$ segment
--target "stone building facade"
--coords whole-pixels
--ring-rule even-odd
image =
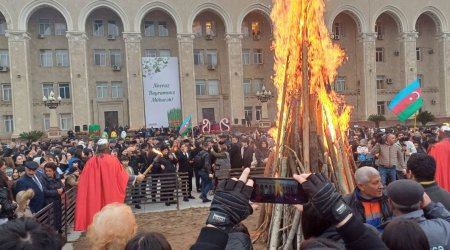
[[[273,73],[272,32],[273,28],[270,20],[271,0],[214,0],[210,1],[202,0],[135,0],[131,2],[122,0],[18,0],[14,1],[0,0],[0,80],[1,88],[0,111],[0,137],[5,138],[30,130],[47,130],[50,125],[50,112],[41,99],[52,91],[63,99],[56,112],[61,130],[83,129],[83,125],[98,123],[102,128],[123,125],[138,128],[145,125],[141,58],[145,56],[178,56],[179,63],[182,111],[184,118],[192,113],[194,122],[207,118],[217,122],[226,116],[233,125],[241,125],[245,117],[251,118],[253,124],[264,118],[274,119],[276,114],[274,98],[267,103],[258,102],[256,92],[264,86],[275,93],[271,78]],[[346,51],[348,59],[339,70],[337,81],[331,86],[344,96],[354,108],[352,121],[365,120],[370,114],[383,113],[390,119],[394,119],[387,109],[388,102],[398,90],[417,77],[421,79],[423,88],[424,108],[441,117],[450,117],[450,28],[447,19],[450,15],[450,7],[445,0],[425,1],[418,0],[404,1],[394,4],[387,0],[327,0],[326,22],[332,38]]]

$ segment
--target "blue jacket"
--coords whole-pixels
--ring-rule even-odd
[[[35,195],[34,196],[31,200],[29,205],[32,212],[33,213],[35,213],[42,209],[45,205],[44,194],[42,190],[39,187],[33,180],[32,178],[25,174],[25,175],[18,179],[17,183],[16,184],[16,193],[27,190],[30,188],[34,191]],[[41,184],[43,187],[42,183]]]
[[[78,169],[82,170],[82,161],[79,159],[75,157],[74,157],[70,159],[69,158],[68,164],[68,168],[66,170],[65,174],[68,175],[70,171],[73,167],[73,163],[76,162],[78,162]]]

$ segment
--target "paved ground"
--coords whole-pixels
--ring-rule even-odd
[[[177,210],[177,204],[172,204],[169,206],[167,206],[163,203],[156,203],[158,204],[153,204],[141,205],[142,209],[136,209],[132,205],[133,212],[137,214],[143,213],[160,212],[164,211]],[[184,202],[182,198],[179,199],[179,208],[180,210],[192,208],[205,207],[209,207],[210,203],[203,203],[201,199],[197,197],[201,194],[194,191],[192,194],[196,199],[191,199],[187,202]],[[77,232],[72,230],[70,230],[68,234],[68,240],[66,244],[63,248],[63,250],[70,250],[74,249],[73,246],[73,242],[77,241],[81,237],[81,232]],[[207,197],[212,200],[212,195]]]

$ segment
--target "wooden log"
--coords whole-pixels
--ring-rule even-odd
[[[286,60],[286,66],[284,74],[284,78],[283,87],[281,91],[282,92],[282,96],[281,103],[282,103],[280,112],[279,113],[278,129],[277,134],[277,142],[276,146],[275,155],[272,173],[272,176],[274,176],[276,171],[278,167],[278,160],[280,156],[279,153],[280,148],[281,134],[283,127],[282,123],[284,116],[284,109],[286,101],[287,89],[287,84],[288,80],[287,75],[287,71],[289,67],[289,63],[290,53],[289,51]]]
[[[300,220],[301,213],[300,210],[296,209],[295,214],[292,220],[292,226],[290,230],[286,241],[285,242],[283,249],[284,250],[288,250],[292,249],[292,245],[293,241],[294,238],[297,233]]]
[[[296,164],[298,165],[299,169],[298,173],[305,173],[305,169],[303,165],[299,159],[297,154],[293,149],[286,145],[284,147],[289,150],[290,150],[290,152],[294,155],[296,160]]]
[[[286,204],[283,204],[283,228],[279,230],[282,231],[282,240],[281,244],[283,244],[287,239],[287,230],[290,226],[289,218],[287,208],[288,208]]]
[[[339,168],[338,163],[337,157],[332,138],[327,126],[325,124],[324,132],[325,130],[325,136],[327,143],[328,147],[328,151],[330,155],[332,162],[332,167],[330,170],[331,173],[335,175],[336,181],[335,183],[338,190],[342,192],[341,183],[343,182],[343,178],[342,173]]]
[[[289,157],[288,155],[288,163],[289,169],[288,167],[289,172],[288,170],[288,175],[286,176],[293,176],[293,174],[298,174],[296,166],[297,165],[295,161],[294,156],[290,155]]]
[[[341,188],[341,193],[345,193],[345,194],[349,193],[349,187],[346,174],[345,175],[344,162],[343,164],[342,150],[339,146],[338,142],[339,138],[335,138],[335,142],[334,140],[333,145],[336,153],[337,163],[338,164],[335,168],[335,172],[336,170],[338,175],[339,180],[339,184]]]
[[[295,113],[294,134],[294,139],[293,146],[294,144],[293,150],[294,148],[295,152],[302,152],[300,151],[301,143],[302,139],[300,139],[300,135],[299,131],[301,131],[301,120],[303,116],[302,117],[301,106],[301,93],[300,91],[296,91],[298,92],[295,96],[296,100],[295,101]]]
[[[309,146],[310,156],[310,168],[311,172],[319,172],[319,146],[316,138],[318,133],[317,128],[317,104],[318,102],[317,97],[314,93],[310,93],[309,97],[310,101],[310,125],[309,134],[310,142]]]
[[[318,173],[319,172],[323,172],[323,167],[325,163],[327,160],[325,157],[326,149],[324,145],[323,141],[321,141],[321,137],[322,138],[319,134],[317,136],[316,134],[316,139],[318,146],[318,150],[317,154],[319,155],[318,158],[319,161],[321,165],[319,165]]]
[[[338,144],[341,152],[342,154],[343,162],[343,166],[346,176],[347,183],[349,192],[353,191],[354,187],[355,189],[354,182],[354,176],[352,171],[351,173],[350,167],[348,161],[348,157],[347,152],[343,143],[342,137],[341,136],[338,140]]]
[[[269,249],[272,250],[277,250],[280,243],[279,231],[283,214],[282,215],[283,208],[283,204],[275,204],[274,212],[271,225],[270,238]],[[280,177],[286,177],[287,161],[286,157],[282,157],[284,158],[281,158],[281,166]]]
[[[303,41],[302,46],[302,81],[302,87],[303,107],[302,134],[303,134],[302,138],[303,144],[303,163],[306,169],[306,172],[311,172],[310,159],[310,123],[309,114],[310,110],[309,103],[309,89],[308,78],[309,74],[308,63],[308,50],[307,46],[306,41]],[[307,32],[306,25],[304,25],[302,33],[303,38],[307,38]]]
[[[297,232],[297,250],[300,250],[300,246],[302,241],[303,241],[303,237],[301,223],[302,218],[300,216],[299,224]]]

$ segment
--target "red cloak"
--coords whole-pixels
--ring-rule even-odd
[[[437,143],[431,147],[429,153],[436,161],[436,173],[435,178],[439,186],[446,190],[450,193],[450,140],[442,140],[441,142]]]
[[[92,222],[94,215],[102,209],[105,205],[115,202],[123,203],[125,198],[127,185],[129,176],[116,157],[106,154],[101,154],[91,158],[84,167],[79,179],[75,212],[75,231],[85,231]]]

